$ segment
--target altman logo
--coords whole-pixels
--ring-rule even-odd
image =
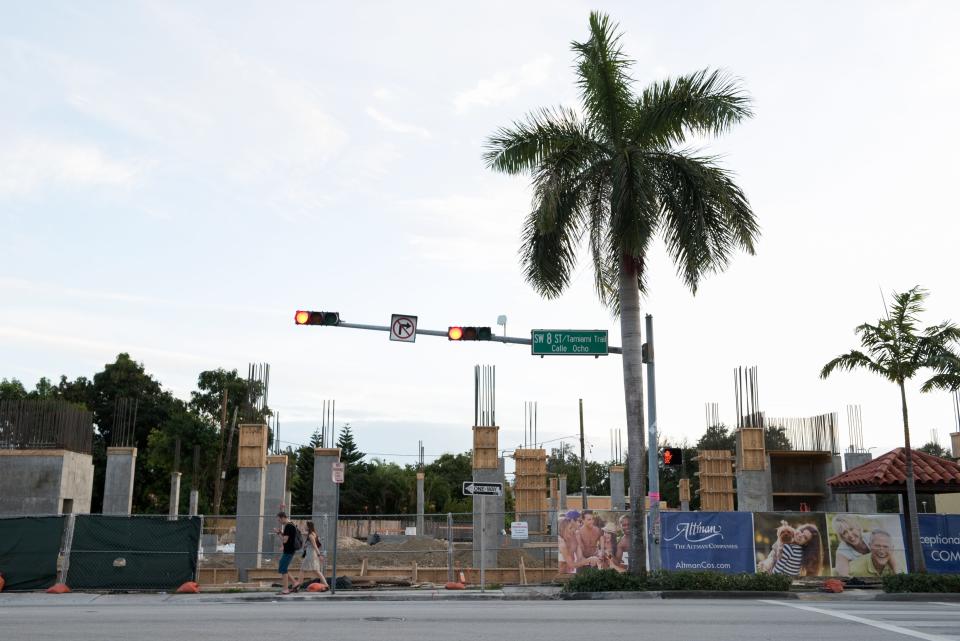
[[[687,522],[676,524],[677,533],[671,537],[664,538],[665,542],[673,541],[682,535],[687,542],[694,543],[703,542],[718,537],[723,541],[723,536],[721,532],[721,526],[715,525],[704,526],[701,522]]]

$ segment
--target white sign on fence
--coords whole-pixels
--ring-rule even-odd
[[[339,462],[333,462],[332,465],[332,481],[337,484],[342,484],[344,481],[345,467],[345,463]]]
[[[511,539],[521,539],[525,540],[529,538],[528,522],[519,521],[511,522]]]

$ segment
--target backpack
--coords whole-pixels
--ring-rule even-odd
[[[303,538],[302,533],[298,527],[294,526],[295,530],[295,534],[293,540],[294,550],[299,550],[303,548],[304,542]]]

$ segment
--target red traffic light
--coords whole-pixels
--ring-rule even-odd
[[[661,460],[665,466],[681,466],[683,463],[683,452],[682,448],[667,447],[661,449]]]
[[[668,450],[665,450],[663,454],[663,458],[664,464],[669,465],[671,464],[671,461],[673,457],[672,453]]]
[[[334,326],[340,324],[339,314],[336,312],[310,311],[304,310],[296,310],[294,318],[296,325],[323,325]]]
[[[490,327],[462,326],[450,326],[448,329],[448,339],[452,341],[488,341],[492,339],[492,332]]]

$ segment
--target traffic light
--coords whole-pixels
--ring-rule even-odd
[[[335,326],[340,324],[339,314],[335,312],[311,311],[303,310],[298,310],[295,314],[295,323],[298,325],[320,325]]]
[[[661,458],[665,466],[681,466],[683,462],[683,453],[682,448],[674,448],[669,447],[661,449]]]
[[[490,327],[456,326],[449,326],[447,335],[449,340],[454,341],[473,341],[478,340],[487,341],[491,340],[492,332]]]

